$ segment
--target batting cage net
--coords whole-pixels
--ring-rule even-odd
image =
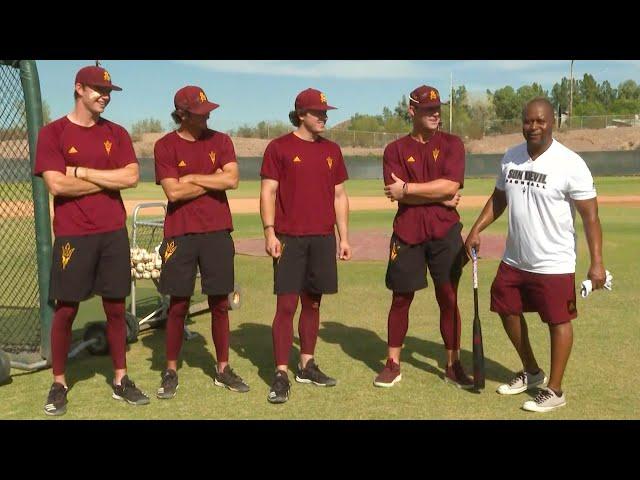
[[[40,351],[42,334],[40,308],[35,214],[27,116],[27,106],[21,78],[20,61],[10,61],[0,60],[0,266],[0,349],[12,354],[36,353]]]

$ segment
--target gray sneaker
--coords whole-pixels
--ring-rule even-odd
[[[540,412],[548,412],[566,405],[566,399],[564,393],[560,396],[559,396],[552,390],[548,388],[543,388],[533,400],[527,401],[524,403],[522,408],[527,411]]]
[[[546,384],[546,382],[549,380],[541,368],[538,373],[534,375],[527,372],[521,371],[507,384],[500,385],[497,389],[497,393],[505,395],[511,395],[518,394],[530,389]]]
[[[237,375],[229,365],[226,365],[222,373],[216,371],[214,379],[214,384],[217,386],[224,387],[232,391],[237,392],[244,393],[249,391],[251,389],[249,387],[240,376]]]

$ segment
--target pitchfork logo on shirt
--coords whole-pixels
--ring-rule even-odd
[[[215,165],[216,157],[216,153],[212,151],[210,151],[209,154],[209,156],[211,160],[213,165]]]
[[[434,161],[437,161],[440,151],[439,149],[434,149],[432,153],[433,155]]]
[[[329,167],[330,170],[332,168],[333,160],[330,156],[326,158],[327,163]]]
[[[112,144],[109,140],[105,140],[104,145],[106,151],[108,155],[110,155],[110,151],[112,146]]]

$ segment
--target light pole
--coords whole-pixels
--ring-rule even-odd
[[[569,113],[569,117],[571,123],[572,121],[572,112],[573,92],[573,68],[574,60],[571,60],[570,77],[570,92]]]
[[[450,103],[449,107],[450,113],[449,117],[450,123],[450,132],[448,133],[452,133],[452,122],[453,102],[453,74],[451,71],[450,90]]]

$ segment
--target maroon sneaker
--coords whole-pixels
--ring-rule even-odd
[[[444,378],[445,382],[453,385],[459,388],[468,389],[473,388],[473,381],[465,372],[459,360],[453,363],[453,365],[446,367],[445,376]]]
[[[396,363],[390,358],[389,358],[384,368],[378,375],[374,381],[374,385],[378,387],[384,387],[388,388],[393,386],[395,383],[399,382],[402,378],[400,371],[400,366]]]

